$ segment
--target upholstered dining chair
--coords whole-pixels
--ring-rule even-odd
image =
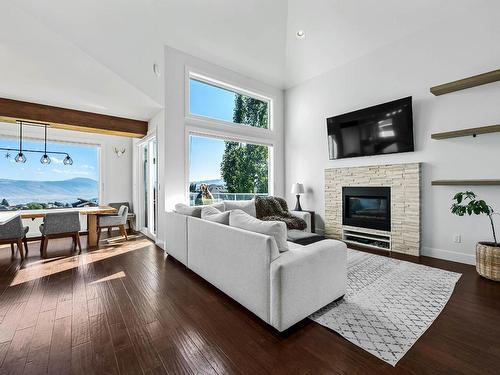
[[[119,210],[121,206],[126,206],[128,209],[127,221],[128,227],[131,231],[132,230],[131,221],[135,219],[135,215],[131,209],[130,204],[129,202],[120,202],[116,203],[109,203],[108,206],[109,206],[116,209],[117,210]],[[110,234],[110,229],[108,229],[108,233]]]
[[[76,210],[71,212],[50,212],[46,214],[43,224],[40,225],[40,230],[42,237],[40,251],[42,257],[47,258],[47,250],[49,239],[71,237],[73,238],[72,251],[75,251],[78,245],[79,253],[81,253],[81,246],[79,232],[81,230],[80,221],[80,213]]]
[[[110,214],[98,215],[97,232],[98,242],[99,242],[101,231],[102,229],[106,228],[109,230],[113,228],[118,227],[121,235],[125,237],[126,240],[128,240],[128,236],[125,227],[127,221],[128,213],[129,208],[123,204],[118,210],[117,214]]]
[[[15,250],[14,246],[16,243],[22,260],[28,252],[28,248],[26,235],[29,231],[29,227],[23,227],[21,216],[17,216],[0,226],[0,244],[10,244],[11,248],[12,256],[15,257]],[[23,241],[24,243],[24,249],[23,246]]]

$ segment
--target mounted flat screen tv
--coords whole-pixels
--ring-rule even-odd
[[[329,118],[327,120],[329,155],[330,160],[336,159],[414,151],[412,108],[412,96]]]

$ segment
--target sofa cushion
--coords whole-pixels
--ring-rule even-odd
[[[230,211],[229,219],[229,225],[238,228],[271,236],[275,239],[279,251],[284,252],[288,250],[286,223],[275,221],[262,221],[250,215],[242,210],[237,209]]]
[[[209,206],[217,208],[220,212],[224,210],[224,204],[222,201],[221,203],[217,203],[210,205],[202,206],[204,205],[196,206],[190,206],[183,203],[179,203],[175,205],[175,212],[188,216],[192,216],[194,217],[201,218],[201,211],[203,207],[209,207]]]
[[[237,210],[241,210],[245,212],[255,218],[256,216],[256,210],[255,201],[253,198],[252,200],[234,201],[224,201],[224,210],[226,211]]]
[[[226,211],[222,212],[220,210],[213,206],[204,206],[201,210],[201,219],[219,223],[222,224],[229,225],[229,219],[230,211]]]

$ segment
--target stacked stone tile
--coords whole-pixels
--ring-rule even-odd
[[[342,187],[353,186],[376,186],[391,187],[391,232],[367,229],[363,228],[363,232],[377,234],[390,235],[392,251],[418,256],[420,252],[420,238],[421,234],[420,215],[420,191],[421,169],[420,163],[411,163],[407,164],[401,164],[355,167],[325,169],[325,236],[339,240],[342,236]],[[347,229],[356,229],[352,227],[343,227]]]

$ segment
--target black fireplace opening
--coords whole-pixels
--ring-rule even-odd
[[[391,192],[391,187],[343,187],[342,192],[343,225],[388,231],[391,231],[391,204],[390,200]]]

